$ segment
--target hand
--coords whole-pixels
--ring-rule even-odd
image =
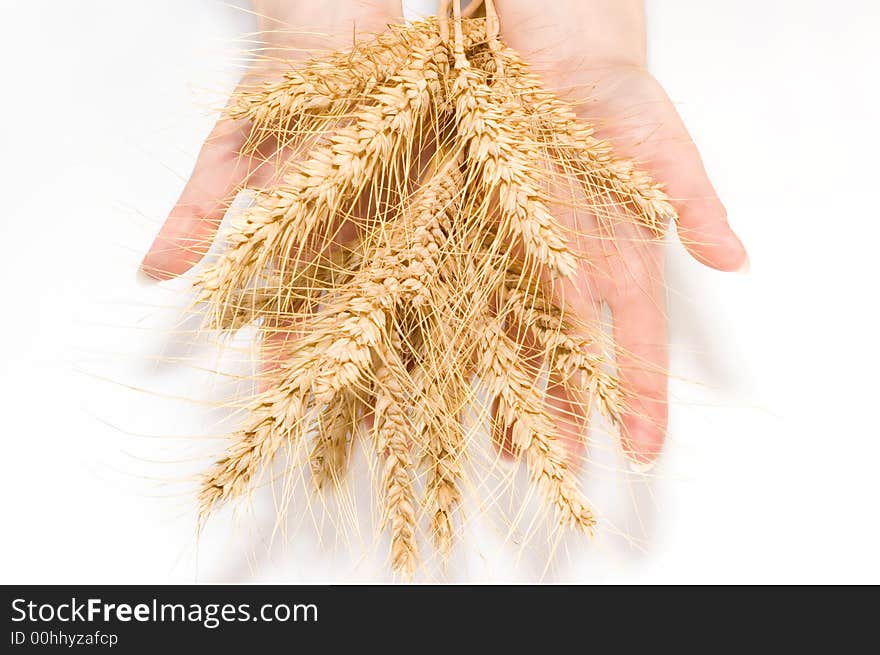
[[[747,252],[727,223],[726,212],[706,174],[698,152],[668,96],[645,68],[644,4],[642,0],[561,0],[541,4],[530,0],[495,0],[504,41],[520,53],[551,90],[570,90],[569,99],[589,98],[576,107],[579,115],[597,127],[597,136],[611,141],[617,155],[633,160],[664,186],[679,214],[678,235],[693,257],[705,265],[724,271],[746,270],[748,262]],[[624,450],[640,470],[650,465],[661,451],[667,420],[667,341],[662,246],[633,225],[616,225],[612,241],[602,234],[594,218],[559,209],[557,218],[582,234],[597,236],[580,241],[592,268],[571,283],[565,297],[584,322],[598,322],[603,301],[609,305],[613,318],[618,370],[627,407],[621,428]],[[585,427],[578,418],[579,404],[552,383],[549,389],[559,428],[577,455],[582,447]]]
[[[618,155],[633,159],[665,185],[679,212],[678,232],[688,249],[700,261],[719,270],[738,270],[747,266],[747,254],[727,224],[725,212],[706,175],[698,153],[668,97],[645,68],[644,14],[641,0],[563,0],[538,7],[530,0],[496,0],[505,42],[522,53],[551,89],[570,89],[572,97],[590,97],[578,107],[582,117],[598,126],[598,135],[611,141]],[[613,242],[605,238],[584,239],[591,270],[573,281],[565,298],[576,298],[575,308],[583,321],[597,320],[602,302],[607,302],[613,315],[618,367],[628,408],[621,427],[625,450],[636,463],[652,463],[661,449],[667,418],[667,358],[662,247],[630,225],[616,228]],[[262,187],[274,175],[273,144],[264,144],[252,157],[239,154],[250,131],[247,124],[221,120],[202,150],[190,180],[144,260],[142,270],[160,280],[181,274],[199,261],[209,247],[230,198],[248,182]],[[260,27],[269,48],[290,53],[347,46],[353,31],[376,32],[403,14],[399,2],[386,0],[365,4],[343,0],[321,3],[294,3],[279,0],[257,3]],[[578,453],[585,436],[578,403],[550,385],[560,430]],[[559,209],[559,219],[586,235],[600,230],[593,219]],[[246,79],[272,76],[272,51],[246,75]],[[309,35],[288,31],[306,25]]]
[[[170,213],[141,265],[141,270],[152,278],[163,280],[183,274],[199,261],[208,250],[229,204],[239,190],[248,185],[265,186],[275,173],[277,143],[265,142],[253,154],[243,155],[241,151],[250,133],[250,126],[242,121],[220,120],[203,146],[191,176],[175,206]],[[350,46],[354,33],[380,33],[388,24],[402,20],[401,0],[323,0],[319,2],[287,0],[254,0],[254,9],[264,47],[258,52],[258,60],[243,78],[243,84],[272,78],[280,62],[306,56],[311,52],[346,48]]]

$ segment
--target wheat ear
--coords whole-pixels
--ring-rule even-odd
[[[394,25],[371,41],[357,43],[352,50],[345,52],[334,52],[328,56],[312,58],[283,73],[280,80],[249,86],[243,85],[232,97],[226,113],[233,120],[246,119],[252,123],[251,138],[248,145],[253,147],[269,136],[283,137],[316,133],[330,120],[344,120],[347,114],[379,86],[395,76],[406,63],[411,49],[430,38],[435,30],[430,22],[421,21],[404,30]]]
[[[547,301],[538,293],[530,293],[520,287],[518,277],[504,291],[503,314],[531,332],[546,354],[550,370],[558,375],[561,382],[578,390],[589,392],[590,396],[598,399],[600,410],[615,423],[619,425],[622,408],[617,380],[605,370],[605,359],[593,352],[594,340],[576,335],[589,333],[587,329],[576,330],[564,316],[561,310]]]
[[[249,426],[233,435],[232,443],[224,454],[201,479],[198,497],[200,516],[204,518],[219,504],[239,496],[249,489],[255,479],[284,443],[295,442],[307,432],[310,421],[305,412],[305,401],[301,393],[293,393],[280,389],[273,389],[260,395],[249,408]]]
[[[407,411],[405,385],[407,376],[398,357],[398,348],[393,344],[384,352],[384,360],[379,362],[375,373],[374,390],[375,402],[374,441],[377,454],[384,462],[382,473],[383,507],[383,516],[391,532],[391,562],[394,570],[408,576],[412,575],[418,563],[418,553],[416,537],[416,501],[411,477],[412,465],[411,447],[414,432]]]
[[[455,109],[458,138],[476,185],[484,197],[485,206],[497,195],[501,222],[499,231],[521,240],[527,256],[564,277],[571,275],[576,269],[576,259],[568,247],[563,229],[549,211],[541,194],[541,183],[534,173],[534,162],[541,160],[537,148],[523,133],[511,125],[505,107],[495,104],[492,92],[479,73],[465,60],[457,65],[451,94]]]
[[[381,165],[397,160],[397,155],[430,110],[440,90],[439,68],[448,58],[445,47],[436,38],[411,53],[408,65],[394,79],[394,85],[379,86],[370,96],[374,104],[364,106],[356,112],[352,124],[341,128],[331,136],[328,143],[314,148],[309,158],[285,176],[281,184],[259,195],[254,206],[243,213],[227,234],[228,248],[220,260],[202,272],[196,281],[205,297],[220,305],[231,288],[248,286],[246,276],[256,274],[274,257],[286,255],[293,248],[309,242],[312,235],[319,228],[327,228],[329,221],[350,215],[350,205],[373,179]]]
[[[344,477],[347,468],[351,450],[349,436],[353,434],[358,418],[357,395],[345,390],[336,394],[327,404],[319,419],[315,442],[309,458],[313,482],[316,489],[322,489],[328,486],[338,487]]]
[[[232,98],[226,114],[230,119],[249,121],[251,133],[244,151],[252,151],[265,139],[273,137],[283,144],[296,139],[310,139],[326,131],[329,126],[349,121],[360,105],[371,102],[370,95],[381,85],[392,85],[406,63],[412,50],[439,36],[437,19],[429,18],[406,26],[390,25],[386,31],[370,41],[357,43],[351,51],[339,51],[301,63],[290,62],[295,68],[282,73],[280,79],[248,86],[243,84]],[[483,21],[476,20],[467,22],[464,32],[464,46],[471,49],[484,41]]]
[[[537,122],[540,126],[539,134],[573,170],[574,177],[580,182],[593,212],[601,217],[610,200],[629,208],[630,213],[659,236],[664,235],[667,225],[678,216],[662,188],[645,172],[635,167],[632,161],[615,157],[611,146],[608,142],[596,138],[592,127],[577,118],[571,107],[554,94],[544,89],[537,77],[531,74],[519,54],[504,45],[492,54],[504,65],[507,72],[493,87],[499,95],[495,101],[499,103],[513,98],[518,100],[514,113],[523,116],[526,122]]]
[[[455,535],[454,518],[456,509],[461,501],[460,481],[462,477],[462,466],[465,455],[465,438],[463,429],[456,410],[460,402],[451,391],[456,380],[436,379],[445,371],[421,368],[416,380],[418,392],[415,412],[420,430],[423,458],[423,463],[428,470],[424,504],[431,521],[431,531],[434,543],[441,557],[445,558],[451,550]]]
[[[490,398],[498,402],[498,418],[511,429],[515,450],[525,457],[533,483],[555,508],[560,523],[577,527],[589,532],[596,522],[568,465],[566,448],[556,434],[553,423],[546,412],[543,399],[521,364],[517,346],[505,332],[496,318],[486,318],[481,326],[479,376],[488,389]]]

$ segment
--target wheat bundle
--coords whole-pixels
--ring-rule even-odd
[[[223,254],[200,272],[196,283],[212,327],[228,331],[255,325],[271,367],[267,367],[242,429],[232,435],[226,452],[202,478],[199,499],[202,516],[253,487],[281,453],[306,449],[316,487],[338,484],[345,475],[354,438],[365,433],[380,469],[382,514],[391,536],[391,560],[394,570],[410,575],[418,564],[418,528],[424,516],[439,552],[446,554],[453,543],[464,466],[475,435],[464,426],[464,415],[475,403],[494,408],[495,429],[511,435],[512,447],[559,523],[590,532],[595,522],[538,380],[542,371],[582,401],[583,412],[597,406],[612,422],[619,421],[622,406],[616,382],[596,347],[601,335],[567,311],[555,284],[589,265],[577,245],[580,236],[554,218],[553,205],[565,202],[607,224],[623,220],[643,225],[645,233],[659,238],[674,212],[660,188],[595,137],[562,100],[542,88],[520,57],[500,40],[491,3],[486,3],[486,18],[465,18],[454,2],[453,15],[397,27],[353,50],[307,61],[278,80],[239,92],[230,106],[231,117],[251,122],[250,149],[269,137],[292,147],[277,183],[257,191],[255,202],[227,232]]]

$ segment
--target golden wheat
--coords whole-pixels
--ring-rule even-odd
[[[517,100],[515,109],[508,106],[510,112],[520,112],[531,121],[538,121],[540,138],[554,149],[561,165],[579,182],[585,196],[584,209],[603,220],[610,207],[623,208],[653,231],[658,236],[662,237],[669,223],[675,216],[675,211],[662,189],[647,173],[636,168],[631,161],[615,157],[610,144],[595,137],[593,127],[579,120],[569,104],[542,87],[538,78],[530,72],[518,53],[508,47],[500,47],[494,55],[497,60],[504,63],[506,74],[500,77],[501,83],[492,87],[500,97],[498,102],[512,98]]]
[[[398,349],[392,347],[385,352],[386,361],[380,362],[376,371],[376,380],[374,390],[375,400],[374,439],[377,456],[384,461],[382,473],[382,488],[384,499],[384,517],[391,530],[391,559],[394,570],[410,575],[414,572],[418,561],[416,535],[416,522],[417,506],[412,479],[412,429],[406,403],[407,395],[405,391],[407,378],[403,365],[399,360]]]
[[[357,395],[348,391],[342,391],[334,396],[327,404],[319,420],[314,445],[309,458],[315,488],[319,490],[328,486],[338,487],[344,478],[351,450],[351,441],[358,422],[358,408]]]
[[[546,265],[563,277],[571,275],[576,269],[575,257],[567,247],[567,240],[562,229],[547,207],[540,191],[542,184],[534,175],[534,162],[539,160],[537,150],[528,139],[514,130],[508,121],[509,108],[506,103],[499,105],[492,102],[492,94],[484,80],[468,64],[457,67],[452,92],[460,143],[466,155],[471,173],[484,196],[498,201],[501,234],[521,238],[526,254],[542,265]]]
[[[477,370],[487,389],[491,400],[498,403],[498,419],[511,429],[515,451],[524,455],[533,481],[556,508],[560,522],[589,530],[594,526],[594,519],[567,462],[567,453],[545,408],[542,397],[528,371],[524,370],[519,346],[506,334],[498,320],[486,317],[481,332],[480,348],[482,353]]]
[[[445,558],[455,540],[469,454],[478,440],[464,429],[464,413],[478,402],[470,384],[474,377],[498,410],[493,420],[512,434],[513,448],[559,523],[590,532],[596,524],[539,379],[544,372],[576,396],[585,416],[594,402],[616,424],[621,420],[619,389],[602,352],[600,331],[553,302],[550,281],[582,272],[591,264],[575,249],[574,230],[554,217],[552,187],[564,187],[580,212],[643,224],[660,234],[675,213],[659,186],[631,164],[617,158],[559,97],[543,89],[517,54],[501,42],[493,5],[487,2],[487,19],[462,19],[456,2],[451,31],[447,16],[398,27],[351,51],[308,60],[275,81],[242,91],[232,100],[230,116],[252,123],[250,147],[263,138],[308,142],[304,152],[294,150],[277,184],[258,191],[256,201],[227,232],[225,251],[197,275],[198,297],[213,326],[230,332],[252,323],[276,362],[226,451],[202,479],[199,498],[203,518],[219,504],[248,493],[280,453],[307,453],[316,487],[339,486],[345,475],[360,420],[372,416],[371,451],[379,463],[382,516],[391,538],[390,561],[395,571],[410,576],[419,564],[419,519],[426,515],[436,550]],[[357,237],[340,245],[344,225],[354,226]]]
[[[254,206],[246,211],[226,235],[228,249],[218,262],[201,273],[197,281],[204,299],[223,305],[231,288],[248,284],[273,258],[298,259],[302,254],[302,244],[307,243],[316,230],[327,228],[330,221],[338,217],[352,218],[357,198],[366,184],[375,178],[377,171],[396,159],[431,107],[432,95],[439,91],[438,52],[446,50],[436,37],[411,53],[408,64],[394,79],[395,84],[380,86],[369,97],[375,103],[362,106],[356,113],[351,124],[340,128],[332,134],[328,143],[314,148],[306,160],[295,165],[279,185],[258,195]]]

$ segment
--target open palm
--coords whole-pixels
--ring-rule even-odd
[[[566,0],[539,6],[531,0],[497,0],[505,42],[520,52],[543,78],[546,85],[579,100],[577,113],[597,127],[597,135],[612,142],[618,155],[635,160],[665,186],[679,213],[678,233],[693,256],[708,266],[724,271],[744,269],[748,260],[743,246],[727,224],[725,212],[706,174],[697,150],[665,92],[644,67],[643,27],[637,14],[620,13],[612,25],[603,24],[600,9],[609,3]],[[667,344],[662,245],[628,222],[616,224],[610,240],[593,218],[557,207],[558,218],[587,237],[579,240],[591,268],[565,285],[566,303],[589,325],[599,320],[603,302],[612,311],[618,368],[627,409],[622,422],[623,449],[637,465],[651,463],[661,448],[667,420]],[[200,260],[209,247],[231,197],[247,183],[262,186],[274,176],[273,144],[267,143],[253,156],[241,156],[250,126],[226,120],[219,123],[203,147],[190,180],[143,262],[142,269],[157,280],[182,274]],[[403,14],[398,1],[364,3],[341,0],[320,3],[278,2],[269,2],[260,26],[270,47],[290,53],[347,46],[354,31],[377,32]],[[579,402],[551,383],[550,393],[560,430],[578,452],[586,427],[578,416]],[[265,62],[257,64],[245,79],[272,74],[271,52]],[[310,34],[291,32],[296,25],[309,25]],[[641,2],[621,1],[632,11]]]

